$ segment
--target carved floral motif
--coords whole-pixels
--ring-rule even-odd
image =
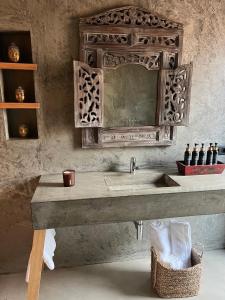
[[[136,146],[171,145],[175,137],[174,125],[186,125],[189,107],[189,91],[188,82],[189,78],[188,67],[183,74],[182,68],[176,69],[179,65],[182,48],[183,25],[139,7],[127,6],[109,10],[100,14],[80,19],[80,34],[81,38],[80,59],[86,63],[79,62],[80,71],[75,73],[75,119],[76,127],[83,127],[82,132],[83,136],[82,141],[83,147],[101,147]],[[157,126],[141,127],[107,128],[103,127],[103,94],[104,83],[103,78],[104,68],[115,68],[126,64],[139,64],[150,70],[159,70],[158,87],[157,112]],[[98,67],[103,69],[91,69]]]
[[[151,36],[147,35],[149,36],[139,36],[137,44],[140,45],[149,45],[154,46],[152,45],[159,46],[178,46],[179,39],[178,35],[170,36]]]
[[[168,68],[173,69],[175,69],[177,64],[177,53],[170,53],[168,57]]]
[[[114,68],[120,65],[127,64],[138,64],[142,65],[148,69],[148,70],[153,69],[159,69],[160,65],[160,53],[156,53],[144,54],[136,52],[134,53],[125,52],[121,53],[117,52],[111,52],[107,53],[104,53],[103,58],[103,63],[104,67],[109,67]]]
[[[101,83],[100,82],[100,78],[102,75],[102,70],[98,69],[92,69],[87,65],[83,63],[79,62],[75,62],[76,73],[78,78],[76,78],[77,90],[76,92],[78,99],[76,110],[76,124],[80,127],[89,127],[87,126],[97,127],[101,125],[101,107],[100,109],[101,104],[102,90],[100,87]]]
[[[85,51],[85,60],[90,67],[95,68],[97,67],[97,54],[96,50],[88,49],[86,50]]]
[[[131,25],[140,26],[146,26],[154,28],[163,28],[167,29],[171,28],[176,29],[182,28],[182,24],[175,22],[169,20],[161,16],[150,12],[142,8],[129,6],[127,7],[123,7],[110,10],[104,13],[99,14],[91,17],[82,19],[83,24],[96,25],[115,25],[120,26],[118,25],[127,26]]]
[[[129,43],[129,35],[125,34],[120,34],[102,33],[90,33],[86,35],[85,39],[87,44],[105,44],[103,43],[112,44],[120,44],[125,45]]]
[[[101,144],[103,144],[107,145],[107,143],[129,143],[131,144],[135,142],[143,142],[147,144],[152,144],[157,142],[158,144],[159,140],[159,136],[160,128],[158,127],[150,127],[152,128],[146,127],[140,127],[138,128],[128,128],[130,129],[123,128],[115,129],[117,128],[112,128],[108,130],[103,128],[99,129],[99,133],[98,138]]]
[[[187,115],[188,111],[189,101],[190,75],[192,68],[192,64],[188,65],[181,66],[174,70],[165,70],[164,73],[165,78],[164,79],[164,85],[162,97],[163,97],[163,111],[162,118],[163,116],[162,124],[172,125],[176,124],[177,125],[182,124],[182,122],[186,122]]]

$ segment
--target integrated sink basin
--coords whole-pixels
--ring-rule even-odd
[[[115,172],[114,174],[106,175],[104,178],[106,184],[109,190],[112,191],[135,190],[152,189],[167,187],[170,187],[179,186],[179,184],[171,178],[168,175],[161,172],[151,170],[147,170],[141,171],[142,170],[137,170],[135,174],[136,175],[132,174],[123,172]]]

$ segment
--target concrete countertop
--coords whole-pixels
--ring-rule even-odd
[[[42,175],[31,202],[32,210],[33,225],[35,229],[70,226],[74,225],[104,223],[118,222],[160,218],[219,213],[225,212],[225,174],[215,175],[181,176],[177,174],[175,170],[158,168],[153,170],[138,170],[136,175],[131,175],[125,172],[85,172],[76,174],[76,186],[69,188],[63,187],[62,178],[62,174]],[[147,185],[142,189],[137,189],[134,185],[124,190],[111,190],[106,178],[114,178],[111,176],[121,175],[121,182],[129,176],[133,176],[133,182],[141,176],[145,179],[152,175],[160,177],[163,174],[169,174],[169,179],[177,183],[173,186],[152,188]]]
[[[163,169],[157,170],[144,170],[136,171],[136,175],[129,175],[135,178],[137,177],[138,173],[146,174],[146,177],[153,172],[161,174],[167,174],[180,186],[161,187],[138,190],[134,188],[123,190],[118,190],[116,191],[110,190],[105,182],[105,178],[118,173],[123,174],[123,172],[90,172],[76,173],[76,182],[75,186],[69,188],[63,187],[63,183],[62,174],[54,174],[41,176],[39,183],[32,199],[32,203],[39,202],[65,201],[69,200],[92,199],[108,197],[115,197],[156,194],[175,193],[185,192],[202,191],[222,189],[225,189],[225,174],[188,176],[181,176],[172,171],[167,171]]]

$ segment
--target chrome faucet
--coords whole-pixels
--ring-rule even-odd
[[[135,170],[137,170],[136,162],[136,158],[135,157],[131,157],[130,162],[130,174],[135,174]]]
[[[141,241],[143,238],[143,221],[141,220],[133,222],[135,223],[135,226],[137,230],[137,240]]]

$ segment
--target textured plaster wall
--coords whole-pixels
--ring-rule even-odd
[[[121,0],[71,0],[63,1],[0,0],[0,30],[31,30],[34,61],[38,63],[38,71],[35,78],[36,84],[36,98],[42,103],[38,118],[40,140],[34,141],[5,141],[1,112],[0,116],[0,244],[0,272],[14,272],[24,269],[30,249],[32,232],[30,214],[30,201],[37,182],[36,177],[41,174],[59,172],[68,167],[74,167],[78,170],[106,170],[116,163],[127,168],[130,156],[135,155],[140,166],[147,166],[167,162],[172,162],[183,156],[184,145],[187,143],[216,141],[224,144],[225,123],[224,119],[225,107],[225,30],[225,10],[224,1],[216,0],[180,0],[176,1],[154,0],[125,1]],[[111,8],[128,4],[140,6],[155,11],[184,24],[184,42],[183,63],[194,62],[190,123],[189,127],[178,128],[176,145],[165,148],[142,148],[91,150],[82,150],[80,130],[74,130],[73,113],[73,83],[72,60],[78,58],[78,17],[90,15]],[[71,265],[127,258],[147,254],[149,246],[147,229],[143,243],[135,240],[136,232],[133,223],[118,224],[102,225],[60,229],[57,234],[58,246],[56,256],[56,265]],[[216,215],[186,218],[192,223],[194,241],[203,241],[208,248],[219,248],[224,246],[225,240],[224,233],[225,225],[224,215]]]

